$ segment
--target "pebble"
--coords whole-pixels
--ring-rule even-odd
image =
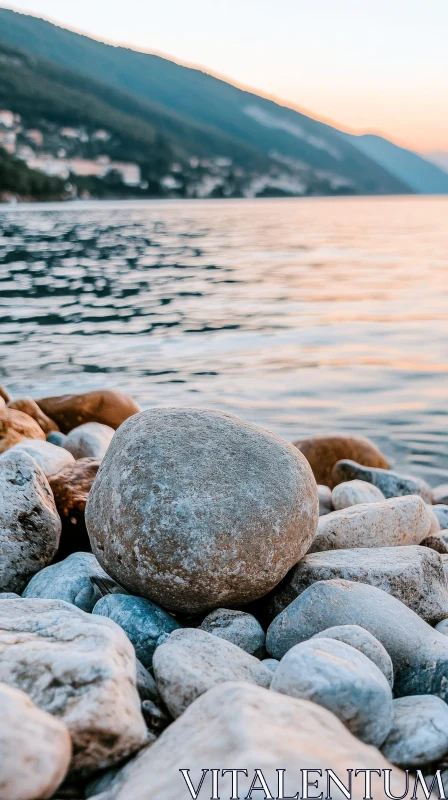
[[[280,658],[297,643],[304,641],[326,628],[338,625],[355,624],[365,628],[382,643],[392,659],[394,670],[394,695],[401,696],[416,694],[433,694],[445,699],[448,695],[448,638],[433,628],[397,599],[376,587],[344,580],[331,580],[314,583],[273,620],[267,632],[267,650],[273,657]]]
[[[89,422],[95,422],[110,426],[115,430],[128,418],[141,410],[137,403],[128,395],[120,391],[102,390],[98,390],[80,394],[73,394],[43,398],[36,401],[38,405],[45,414],[56,422],[63,433],[68,433],[74,428]]]
[[[56,506],[62,522],[62,534],[57,558],[62,559],[75,552],[83,551],[87,552],[92,551],[85,523],[85,509],[89,493],[98,471],[101,461],[97,459],[86,458],[74,461],[55,475],[50,477],[49,483],[53,493]]]
[[[421,479],[387,470],[383,469],[364,466],[354,460],[347,460],[345,459],[340,461],[334,466],[333,473],[335,484],[346,482],[357,479],[370,483],[378,488],[386,498],[390,498],[411,495],[419,495],[427,503],[431,504],[432,500],[432,495],[431,490],[427,483]]]
[[[329,513],[333,511],[334,509],[332,501],[332,495],[331,491],[329,487],[318,483],[317,487],[319,504],[319,517]]]
[[[57,424],[43,413],[35,401],[29,397],[12,400],[8,405],[9,408],[23,412],[35,420],[45,434],[47,435],[52,432],[56,432],[59,430]]]
[[[49,566],[37,573],[31,580],[23,592],[23,598],[33,598],[62,600],[72,604],[86,612],[92,612],[94,607],[102,597],[102,593],[93,579],[98,579],[112,591],[122,591],[120,587],[108,576],[100,566],[93,554],[80,552],[71,555],[61,562]]]
[[[154,653],[159,637],[165,633],[170,634],[181,626],[173,617],[161,608],[147,599],[118,593],[103,596],[95,605],[93,613],[110,618],[123,629],[135,648],[137,657],[146,668],[151,667]]]
[[[448,708],[445,702],[438,697],[429,695],[423,696],[419,695],[399,698],[393,701],[393,725],[388,737],[381,748],[383,753],[390,762],[396,765],[406,767],[421,767],[443,758],[448,753]]]
[[[262,663],[269,669],[274,673],[278,667],[280,662],[279,660],[271,658],[267,658],[262,660]]]
[[[147,700],[159,700],[160,698],[156,683],[153,677],[138,659],[136,659],[136,682],[137,690],[142,701]]]
[[[56,446],[60,447],[64,447],[67,436],[59,431],[53,431],[48,434],[46,438],[48,442]]]
[[[131,593],[151,599],[169,610],[195,613],[221,606],[238,606],[259,598],[275,586],[308,549],[315,534],[318,518],[318,502],[316,484],[306,459],[289,443],[266,430],[225,413],[197,409],[155,408],[134,416],[124,423],[114,437],[100,468],[87,502],[86,522],[93,551],[105,570]]]
[[[92,422],[77,427],[71,430],[66,439],[64,446],[76,459],[91,457],[102,460],[116,431],[108,425]]]
[[[357,436],[335,435],[330,436],[318,435],[307,439],[296,441],[295,445],[305,456],[309,462],[317,483],[327,485],[332,489],[336,484],[332,472],[334,465],[342,459],[350,459],[367,466],[387,469],[388,463],[386,459],[376,446],[369,439]]]
[[[18,450],[26,452],[37,462],[46,476],[49,477],[54,475],[59,472],[74,461],[73,456],[65,450],[46,441],[28,439],[24,439],[9,450],[16,451]]]
[[[432,490],[432,502],[434,505],[441,504],[448,504],[448,484],[443,484],[436,487]]]
[[[24,439],[38,439],[45,440],[45,434],[37,423],[32,418],[20,411],[8,408],[0,409],[0,454],[12,447]]]
[[[309,550],[310,553],[336,549],[392,547],[408,545],[417,545],[430,534],[431,520],[425,502],[419,496],[408,496],[388,499],[381,502],[352,506],[319,518],[317,533]]]
[[[410,608],[429,623],[433,625],[448,615],[448,591],[443,563],[439,555],[426,547],[416,546],[407,546],[398,548],[355,548],[343,550],[331,550],[307,555],[293,568],[285,579],[264,601],[263,620],[270,622],[297,597],[313,583],[335,579],[341,579],[369,584],[388,592]]]
[[[431,549],[437,552],[442,555],[444,554],[448,554],[448,530],[441,530],[437,533],[432,534],[423,540],[422,545]]]
[[[47,479],[36,461],[27,452],[15,450],[4,454],[0,459],[0,551],[2,555],[0,561],[0,590],[21,593],[33,575],[51,562],[58,549],[61,532],[61,523]]]
[[[320,638],[333,639],[343,642],[359,651],[372,661],[383,674],[392,688],[394,680],[392,660],[382,644],[367,630],[357,625],[341,625],[328,628],[314,635],[312,639]]]
[[[434,513],[438,520],[439,524],[441,530],[444,530],[448,529],[448,505],[442,504],[436,504],[431,507]]]
[[[248,653],[258,658],[262,658],[265,651],[265,634],[262,627],[255,617],[248,613],[236,610],[222,609],[216,609],[209,614],[203,621],[201,625],[201,629],[233,643]]]
[[[71,769],[81,777],[116,764],[142,747],[146,740],[146,728],[140,709],[140,701],[136,687],[136,668],[133,648],[123,631],[110,620],[88,614],[72,605],[59,600],[21,599],[0,602],[0,680],[16,688],[25,690],[38,707],[53,714],[68,727],[73,743],[73,757]]]
[[[184,629],[175,630],[166,641],[156,649],[153,659],[154,674],[159,692],[166,706],[174,718],[179,717],[195,699],[214,686],[225,681],[244,681],[268,688],[272,679],[272,672],[257,659],[230,642],[199,629]]]
[[[217,686],[201,696],[153,743],[114,776],[97,800],[148,800],[148,786],[152,800],[175,800],[192,795],[185,784],[178,784],[173,776],[180,776],[180,770],[187,768],[196,788],[204,767],[236,768],[246,767],[249,776],[239,775],[238,797],[292,797],[302,793],[302,767],[319,769],[323,772],[318,788],[310,785],[309,796],[317,798],[322,790],[326,797],[326,770],[332,770],[345,784],[348,770],[391,769],[391,794],[398,798],[402,793],[406,775],[399,769],[392,769],[390,764],[377,750],[355,738],[333,713],[315,703],[289,697],[246,683],[230,683]],[[255,768],[259,769],[267,783],[269,795],[255,790],[249,795]],[[222,800],[232,797],[231,774],[220,777],[218,791]],[[213,797],[211,771],[206,774],[199,799]],[[365,796],[363,774],[353,779],[353,799]],[[284,769],[284,791],[278,792],[278,769]],[[373,774],[374,797],[378,797],[379,779]],[[332,785],[332,798],[342,800],[343,794]],[[315,780],[317,774],[309,772],[310,782]]]
[[[364,481],[358,480],[353,480],[336,485],[332,492],[332,503],[335,510],[339,510],[360,504],[365,504],[379,502],[385,499],[383,493],[375,486]]]
[[[67,727],[59,720],[36,707],[26,693],[0,682],[0,788],[2,800],[38,800],[52,796],[66,775],[70,762],[72,751],[71,740]]]
[[[320,638],[303,642],[290,649],[282,659],[272,679],[270,690],[296,698],[309,700],[332,711],[347,727],[351,732],[365,743],[380,746],[389,734],[392,724],[392,694],[390,686],[385,677],[375,664],[360,651],[343,642],[333,639]]]

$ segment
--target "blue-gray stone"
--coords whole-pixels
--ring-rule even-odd
[[[103,570],[92,553],[81,552],[72,554],[62,561],[47,567],[35,575],[29,583],[23,593],[23,598],[59,599],[70,603],[87,612],[91,612],[96,604],[104,594],[96,581],[98,581],[109,591],[123,590]]]
[[[64,447],[67,436],[61,432],[57,431],[51,431],[46,438],[47,442],[59,447],[63,448]]]
[[[277,669],[279,665],[280,662],[276,659],[271,658],[267,658],[262,660],[262,663],[266,666],[274,673]]]
[[[388,470],[370,467],[366,467],[352,460],[346,459],[337,462],[333,468],[332,474],[336,484],[358,479],[372,484],[378,488],[383,494],[385,498],[389,498],[410,495],[419,495],[427,503],[432,503],[432,493],[428,484],[423,480],[412,476],[404,475]]]
[[[298,644],[286,653],[273,676],[270,689],[295,698],[309,700],[330,710],[343,722],[353,734],[366,743],[380,746],[388,735],[392,725],[392,694],[390,686],[383,674],[374,663],[358,650],[343,642],[333,639],[320,638]]]
[[[394,680],[392,660],[389,655],[381,643],[367,630],[357,625],[341,625],[328,628],[321,632],[314,635],[312,639],[321,638],[334,639],[343,642],[360,651],[376,665],[385,676],[391,688]]]
[[[20,599],[20,595],[17,594],[13,592],[0,592],[0,599]]]
[[[218,608],[211,612],[203,621],[201,625],[201,629],[233,643],[252,655],[261,658],[265,651],[265,634],[262,627],[255,617],[248,613],[236,610]]]
[[[115,622],[123,629],[134,646],[137,657],[145,667],[151,667],[153,654],[158,644],[159,637],[163,634],[169,634],[181,626],[171,615],[152,602],[144,598],[123,594],[110,594],[102,598],[94,607],[93,613],[107,617]]]
[[[448,529],[448,505],[442,504],[437,504],[432,506],[432,509],[436,516],[439,522],[441,530],[445,530]]]
[[[274,657],[281,658],[295,645],[308,639],[327,628],[339,625],[358,625],[366,629],[381,642],[391,657],[394,668],[394,691],[396,696],[420,694],[435,694],[444,699],[448,699],[448,638],[430,626],[416,614],[394,597],[373,586],[344,580],[331,580],[314,583],[273,620],[267,632],[266,644],[268,652]]]
[[[393,700],[393,713],[394,717],[391,730],[381,749],[383,753],[390,762],[398,766],[407,767],[420,767],[431,763],[440,759],[448,753],[448,707],[444,701],[438,697],[427,695],[400,698]]]

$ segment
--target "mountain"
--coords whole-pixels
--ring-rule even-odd
[[[33,108],[36,115],[49,113],[48,103],[44,104],[45,92],[52,96],[53,125],[59,114],[59,123],[91,126],[96,104],[99,116],[108,118],[101,127],[110,127],[117,158],[137,161],[143,157],[137,149],[147,142],[146,153],[151,162],[144,182],[153,186],[161,180],[189,196],[205,196],[194,188],[194,179],[183,174],[197,161],[213,160],[210,168],[204,165],[202,182],[225,195],[299,194],[330,194],[339,193],[386,194],[409,193],[413,191],[405,179],[397,176],[331,127],[294,110],[241,89],[196,69],[185,67],[164,58],[102,43],[39,19],[0,8],[0,44],[22,52],[22,62],[18,65],[20,92],[14,75],[3,75],[0,85],[0,102],[5,109]],[[218,173],[224,158],[232,174],[226,184]],[[26,92],[26,84],[32,85],[30,71],[40,82],[38,91]],[[172,172],[173,160],[180,161],[182,179]],[[35,62],[24,65],[24,54]],[[150,142],[155,142],[156,152],[151,155]]]
[[[429,161],[437,166],[445,172],[448,173],[448,152],[438,151],[434,151],[430,152],[426,152],[424,155],[425,159]]]
[[[397,178],[407,183],[414,192],[424,194],[448,194],[448,175],[443,170],[443,161],[436,158],[424,158],[418,154],[398,146],[382,137],[371,134],[356,136],[348,134],[342,134],[344,138],[382,166]],[[445,154],[445,169],[448,170],[448,154]],[[430,163],[431,159],[435,163]]]

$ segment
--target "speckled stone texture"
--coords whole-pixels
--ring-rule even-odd
[[[89,613],[103,596],[94,579],[99,579],[104,586],[111,591],[121,591],[120,587],[108,576],[100,566],[93,554],[81,552],[71,555],[61,562],[49,566],[37,573],[31,580],[23,592],[23,598],[57,599],[68,602]]]
[[[332,503],[335,510],[339,510],[359,504],[379,502],[386,498],[378,488],[367,482],[359,480],[352,480],[337,485],[332,492]]]
[[[51,797],[68,772],[72,749],[70,735],[65,725],[54,717],[36,707],[27,694],[0,682],[0,796],[2,800],[38,800]]]
[[[366,745],[353,736],[334,714],[311,702],[287,697],[246,683],[225,683],[211,690],[194,702],[185,713],[169,727],[151,747],[146,749],[119,772],[102,794],[95,796],[95,800],[149,800],[148,786],[151,800],[178,800],[189,797],[189,791],[179,771],[188,767],[193,785],[198,787],[204,765],[229,765],[234,768],[241,766],[248,770],[248,778],[240,774],[238,796],[244,799],[249,793],[255,769],[261,770],[267,782],[271,797],[278,797],[278,765],[285,770],[284,798],[292,797],[298,792],[302,798],[302,779],[301,768],[331,770],[343,779],[349,769],[392,769],[390,764],[376,749]],[[402,795],[405,777],[399,769],[393,769],[391,776],[391,792],[396,796]],[[353,780],[352,800],[361,800],[365,796],[363,775]],[[219,788],[221,798],[231,798],[231,774],[223,778]],[[205,799],[212,796],[211,772],[205,778],[202,790]],[[309,795],[318,797],[321,790],[326,797],[326,779],[320,779],[319,789],[312,788]],[[381,780],[373,775],[374,796],[383,797]],[[333,800],[343,800],[343,793],[333,784],[332,794]],[[252,798],[263,797],[263,791],[253,791]],[[316,775],[310,772],[310,781]]]
[[[378,488],[386,498],[414,495],[421,496],[425,503],[432,503],[432,493],[430,488],[424,480],[414,477],[379,468],[366,467],[354,460],[341,460],[335,464],[332,474],[334,485],[358,479],[370,483]]]
[[[48,565],[56,554],[59,544],[61,532],[61,523],[47,479],[38,464],[28,453],[22,451],[6,452],[0,459],[0,591],[9,591],[21,593],[33,575]]]
[[[341,625],[328,628],[314,635],[312,639],[323,638],[331,638],[345,643],[360,651],[376,665],[385,676],[390,686],[393,687],[394,678],[392,661],[389,655],[381,643],[367,630],[357,625]]]
[[[222,609],[214,609],[203,621],[201,625],[201,629],[233,643],[250,654],[261,659],[265,651],[265,634],[262,627],[255,617],[248,613],[236,610]]]
[[[85,508],[88,496],[101,463],[99,459],[86,458],[74,461],[58,473],[50,477],[49,483],[53,493],[56,506],[62,521],[62,532],[58,555],[60,561],[72,553],[81,551],[89,552],[91,547],[85,524]]]
[[[89,422],[98,422],[116,429],[130,416],[137,413],[141,410],[137,403],[128,395],[120,391],[104,390],[98,390],[80,394],[74,394],[43,398],[36,401],[38,405],[45,414],[56,422],[63,433],[67,433],[76,427]]]
[[[305,455],[311,466],[317,483],[326,485],[333,489],[336,484],[332,471],[335,464],[342,459],[349,459],[370,467],[376,467],[384,469],[388,469],[388,463],[386,459],[376,446],[367,438],[356,436],[337,435],[327,435],[314,436],[308,439],[296,441],[295,446]]]
[[[136,669],[135,654],[132,646],[122,630],[110,620],[87,614],[74,606],[59,600],[21,599],[0,601],[0,680],[27,693],[38,707],[53,714],[68,727],[73,743],[73,757],[71,768],[80,777],[116,764],[142,747],[146,741],[146,729],[140,708],[140,702],[136,686]]]
[[[448,753],[448,707],[444,701],[437,697],[429,695],[420,695],[394,699],[393,704],[393,712],[394,718],[392,728],[382,747],[383,754],[394,764],[405,767],[421,767],[443,758]]]
[[[47,478],[57,473],[74,462],[74,458],[69,452],[46,441],[42,441],[37,439],[24,439],[9,449],[16,451],[18,450],[27,452],[39,465]]]
[[[19,410],[7,408],[0,408],[0,454],[12,447],[23,439],[38,439],[45,440],[45,434],[36,421]]]
[[[270,622],[298,596],[314,583],[325,580],[342,579],[373,585],[393,595],[429,623],[434,624],[448,616],[448,591],[443,563],[439,555],[426,547],[416,546],[395,548],[355,548],[343,550],[330,550],[305,556],[288,574],[269,596],[261,601],[263,605],[263,620]]]
[[[220,606],[229,607],[250,602],[268,592],[307,551],[315,534],[318,518],[317,488],[307,461],[290,443],[257,426],[246,423],[229,414],[197,409],[159,408],[143,412],[126,421],[116,434],[101,465],[86,506],[86,522],[93,550],[104,569],[130,592],[153,600],[168,609],[194,613]]]
[[[71,453],[75,459],[80,459],[89,457],[102,459],[106,453],[115,432],[113,428],[107,425],[91,422],[77,427],[70,431],[64,444],[65,449]]]

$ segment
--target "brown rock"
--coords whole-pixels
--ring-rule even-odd
[[[0,384],[0,398],[2,398],[3,399],[5,404],[9,403],[12,399],[12,397],[4,386]]]
[[[141,410],[137,403],[128,395],[120,391],[98,390],[81,394],[52,397],[37,400],[37,404],[46,415],[57,422],[62,432],[67,433],[76,427],[89,422],[96,422],[104,424],[116,429],[129,417],[137,413]]]
[[[3,411],[5,407],[5,402],[3,398],[3,397],[0,396],[0,411]]]
[[[87,498],[99,467],[101,463],[101,459],[83,458],[74,462],[49,479],[50,486],[53,492],[56,506],[62,521],[62,532],[60,546],[56,560],[62,560],[72,553],[77,552],[91,552],[90,543],[86,528],[84,515]]]
[[[386,459],[375,445],[367,438],[355,436],[337,435],[326,436],[322,435],[295,442],[295,446],[302,452],[309,462],[314,474],[317,483],[326,485],[333,489],[336,484],[332,475],[333,466],[341,459],[350,459],[365,466],[387,469],[389,464]]]
[[[25,397],[13,401],[8,404],[8,407],[22,412],[33,418],[39,425],[46,435],[52,431],[58,431],[59,429],[57,424],[43,413],[35,401],[29,397]]]
[[[46,439],[45,434],[36,421],[26,414],[14,409],[6,408],[0,411],[0,453],[4,452],[14,445],[25,439]]]

